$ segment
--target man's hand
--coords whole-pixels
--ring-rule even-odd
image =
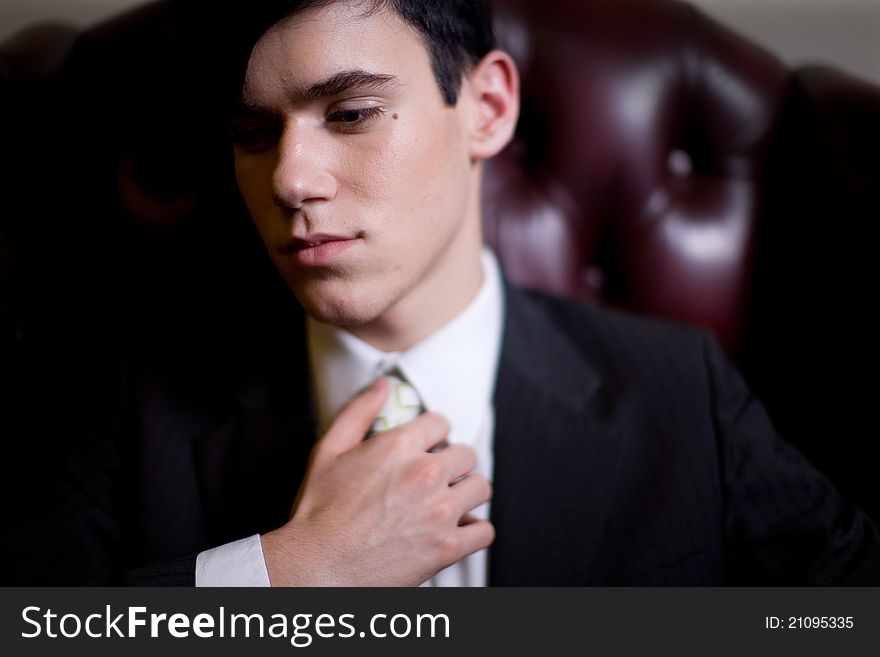
[[[362,440],[387,398],[389,387],[387,381],[381,379],[347,405],[312,452],[311,462],[288,524],[262,536],[262,546],[272,586],[417,586],[445,567],[492,543],[495,529],[487,520],[476,520],[467,513],[491,498],[491,486],[485,478],[472,473],[477,461],[473,449],[456,444],[431,454],[428,450],[444,442],[450,426],[442,416],[426,412],[413,421]]]

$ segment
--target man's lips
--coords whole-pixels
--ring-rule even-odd
[[[282,250],[298,267],[318,267],[331,265],[337,260],[348,250],[359,241],[360,236],[321,234],[315,234],[302,238],[292,238]]]
[[[358,236],[350,236],[326,234],[314,234],[309,236],[301,238],[294,237],[281,249],[285,253],[292,253],[308,249],[316,248],[328,243],[339,242],[346,242],[358,239]]]

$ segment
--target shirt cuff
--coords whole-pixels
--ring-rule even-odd
[[[270,583],[261,545],[260,535],[256,535],[198,553],[197,555],[195,581],[196,587],[269,587]]]

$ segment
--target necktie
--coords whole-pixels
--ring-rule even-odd
[[[425,411],[422,401],[416,390],[405,378],[399,369],[395,368],[382,377],[389,381],[391,388],[388,399],[367,435],[368,437],[378,432],[390,429],[412,420]]]

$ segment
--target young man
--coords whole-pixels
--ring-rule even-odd
[[[708,339],[697,335],[600,314],[503,289],[492,255],[481,254],[480,185],[482,164],[509,143],[518,115],[517,71],[509,56],[492,48],[488,9],[480,2],[372,2],[295,2],[259,37],[247,64],[241,97],[250,114],[233,121],[236,173],[242,195],[275,266],[307,314],[307,338],[321,437],[290,521],[260,540],[270,583],[281,584],[436,584],[628,582],[706,583],[740,575],[830,582],[846,575],[857,550],[876,541],[876,530],[861,516],[852,516],[823,481],[773,436],[769,423]],[[387,385],[375,385],[340,411],[344,402],[379,373],[392,369],[411,385],[428,414],[362,442],[385,399]],[[200,556],[197,582],[222,581],[231,561],[262,572],[256,537]],[[832,546],[841,530],[854,540],[842,552]],[[808,550],[796,542],[798,534],[823,537]],[[499,484],[488,521],[489,478]],[[499,531],[489,566],[485,552]]]
[[[289,326],[255,326],[267,344],[249,344],[241,366],[183,378],[158,363],[138,374],[137,393],[138,440],[128,460],[114,446],[88,450],[91,466],[73,468],[82,544],[78,578],[96,582],[156,561],[128,575],[129,582],[268,585],[517,585],[800,583],[866,582],[877,576],[879,533],[866,517],[839,498],[830,485],[774,433],[766,416],[707,334],[518,291],[505,284],[481,237],[480,186],[483,162],[505,148],[518,116],[518,78],[512,59],[493,48],[487,4],[474,1],[277,1],[254,32],[240,89],[245,110],[230,120],[239,189],[275,267],[298,303]],[[396,426],[386,411],[396,403],[412,410],[412,418]],[[134,481],[127,508],[116,492],[126,477]],[[378,415],[385,431],[370,432]]]

